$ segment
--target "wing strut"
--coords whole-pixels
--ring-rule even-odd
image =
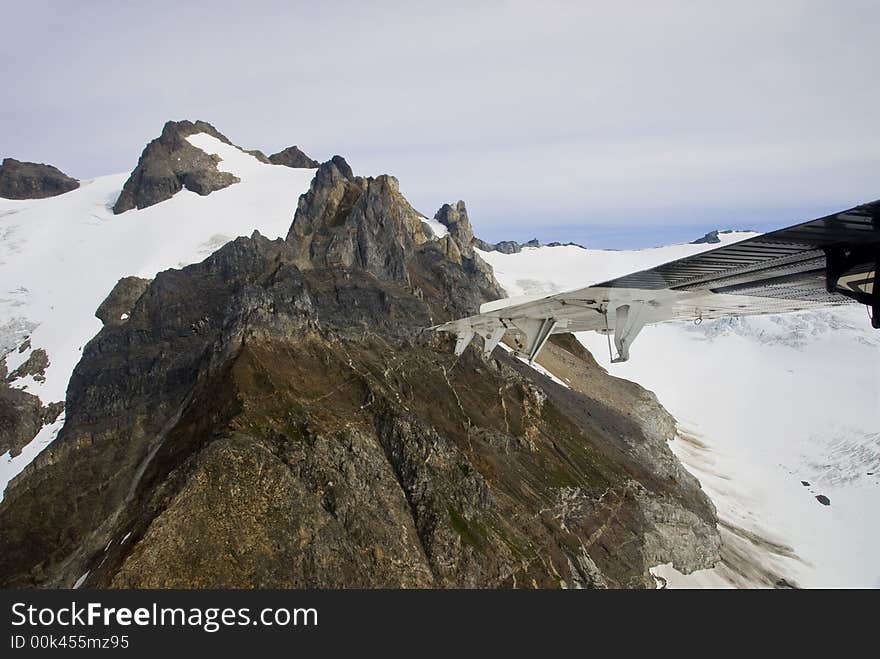
[[[520,344],[519,351],[528,359],[530,363],[535,359],[559,323],[555,318],[519,318],[512,321],[515,326],[521,333],[525,335],[525,344]]]
[[[467,329],[457,333],[456,342],[454,353],[457,356],[461,356],[475,335],[475,332],[471,329]]]
[[[507,329],[504,325],[500,325],[489,332],[482,334],[484,341],[484,347],[483,352],[486,357],[488,357],[503,337],[507,330]]]
[[[634,340],[645,324],[644,311],[645,304],[641,302],[634,302],[618,306],[615,310],[615,320],[614,341],[618,354],[617,358],[612,359],[612,363],[626,362],[629,358],[629,350]]]

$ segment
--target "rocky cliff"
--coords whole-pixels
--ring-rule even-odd
[[[152,281],[122,279],[102,306],[103,329],[86,347],[69,385],[65,424],[56,441],[11,483],[0,506],[0,585],[19,587],[71,586],[79,577],[87,587],[652,587],[649,566],[672,561],[683,572],[710,566],[718,559],[718,537],[713,506],[667,448],[675,423],[647,391],[607,375],[572,338],[556,337],[544,355],[571,384],[563,387],[498,348],[487,359],[473,346],[455,358],[451,338],[426,328],[476,310],[481,302],[502,295],[489,267],[476,255],[452,206],[443,212],[451,233],[437,241],[390,176],[358,177],[341,157],[319,167],[309,191],[301,197],[287,240],[269,240],[257,234],[228,243],[202,263],[161,273]]]
[[[19,200],[26,199],[38,199],[56,196],[75,189],[79,188],[79,181],[67,175],[52,165],[18,161],[12,158],[5,158],[0,165],[0,197]]]

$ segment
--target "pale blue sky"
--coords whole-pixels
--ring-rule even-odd
[[[241,146],[271,151],[295,143],[318,160],[341,153],[359,174],[393,173],[416,208],[430,215],[445,201],[465,198],[478,233],[486,239],[574,240],[604,247],[632,247],[694,238],[713,228],[773,228],[880,196],[880,90],[876,84],[880,3],[871,1],[677,2],[247,2],[1,1],[3,22],[0,26],[0,155],[49,162],[80,178],[131,170],[145,143],[157,135],[166,119],[206,119]]]

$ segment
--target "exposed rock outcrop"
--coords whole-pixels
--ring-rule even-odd
[[[9,375],[5,360],[0,357],[0,456],[8,450],[13,457],[19,454],[24,446],[30,442],[44,425],[54,422],[65,406],[61,401],[44,406],[38,397],[21,389],[10,387],[8,383],[27,375],[32,375],[38,380],[48,365],[48,359],[44,350],[33,350],[29,358]]]
[[[493,246],[490,246],[486,251],[492,251],[492,250],[507,254],[518,253],[521,251],[522,247],[517,241],[501,241]]]
[[[287,239],[271,241],[257,234],[228,243],[201,263],[161,273],[135,298],[126,323],[108,323],[86,347],[69,385],[66,422],[57,440],[12,482],[0,507],[0,586],[69,586],[88,570],[87,587],[653,587],[649,567],[666,561],[685,571],[710,566],[718,556],[714,510],[694,479],[683,470],[665,444],[672,424],[665,412],[640,388],[608,377],[577,344],[556,338],[552,350],[578,380],[581,391],[556,384],[499,348],[487,360],[475,346],[454,357],[451,337],[425,330],[432,325],[473,312],[481,302],[501,294],[488,268],[452,230],[445,240],[432,240],[392,177],[358,178],[338,156],[321,166],[300,202]],[[634,412],[617,406],[625,396],[636,401]]]
[[[293,168],[317,168],[320,163],[308,156],[295,145],[286,148],[279,152],[269,156],[268,159],[272,164],[281,165]]]
[[[586,249],[584,246],[578,243],[571,241],[563,243],[558,241],[554,241],[546,244],[547,248],[548,247],[573,246],[582,249]]]
[[[397,179],[387,175],[366,178],[355,176],[343,158],[336,156],[319,167],[310,190],[301,197],[287,239],[297,254],[296,261],[300,268],[325,267],[360,268],[378,277],[401,282],[409,282],[406,264],[409,252],[429,240],[419,215],[399,192]]]
[[[690,243],[692,244],[711,244],[720,243],[719,230],[714,230],[709,232],[708,232],[702,237],[695,240]]]
[[[474,238],[473,243],[474,247],[485,252],[495,251],[506,254],[512,254],[521,252],[524,247],[540,247],[544,246],[549,247],[572,246],[584,249],[584,246],[574,242],[551,242],[544,245],[536,238],[523,243],[507,240],[494,243],[489,243],[478,238]]]
[[[714,514],[714,507],[702,493],[698,480],[687,471],[667,447],[668,441],[678,441],[676,421],[660,404],[654,394],[631,381],[611,376],[595,360],[586,348],[571,334],[553,335],[536,361],[565,381],[578,393],[610,410],[621,411],[640,428],[643,434],[622,433],[619,438],[627,453],[633,454],[641,464],[649,465],[653,473],[662,479],[682,484],[684,492],[690,492],[694,499],[694,506],[684,508],[650,496],[642,502],[645,515],[650,524],[645,537],[646,552],[654,557],[647,561],[654,565],[662,563],[661,556],[676,556],[676,568],[683,572],[689,572],[715,562],[721,549],[718,531],[713,523],[707,523],[706,517],[696,512],[704,499]],[[646,492],[636,487],[635,496],[642,497]]]
[[[64,402],[57,402],[44,406],[38,397],[25,391],[11,387],[0,381],[0,456],[7,451],[14,457],[21,453],[22,448],[30,442],[44,425],[54,422],[63,410]]]
[[[49,365],[49,360],[48,355],[43,348],[38,348],[31,351],[27,359],[9,374],[6,379],[7,382],[11,382],[20,378],[31,376],[37,381],[41,381],[45,379],[45,370]]]
[[[444,204],[435,215],[435,219],[448,228],[448,234],[440,239],[440,245],[449,260],[460,265],[473,279],[481,289],[486,289],[490,294],[488,299],[496,299],[504,296],[503,291],[495,280],[491,267],[476,254],[474,250],[475,239],[464,201],[459,200],[453,204]]]
[[[444,204],[436,213],[434,219],[448,228],[449,234],[455,237],[459,244],[463,247],[471,247],[474,239],[474,235],[473,228],[470,222],[464,201],[460,200],[452,204]]]
[[[79,181],[67,175],[52,165],[18,161],[12,158],[5,158],[0,165],[0,197],[19,200],[26,199],[38,199],[56,196],[75,189],[79,188]]]
[[[691,242],[691,244],[715,244],[721,242],[720,235],[723,234],[730,234],[734,232],[731,228],[726,230],[713,230],[707,233],[703,236]],[[749,231],[751,230],[745,229],[741,231]]]
[[[135,277],[125,277],[120,279],[96,311],[94,315],[105,324],[118,325],[126,322],[136,302],[148,287],[151,280]]]
[[[204,196],[238,182],[239,178],[228,172],[220,171],[217,166],[219,158],[207,154],[187,141],[185,137],[199,133],[206,133],[228,144],[229,140],[208,123],[201,121],[170,121],[165,124],[161,135],[146,146],[136,167],[132,172],[113,208],[114,213],[118,214],[134,208],[142,209],[169,199],[183,188]]]

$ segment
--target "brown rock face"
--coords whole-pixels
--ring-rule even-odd
[[[65,174],[55,167],[50,165],[19,161],[12,158],[5,158],[0,166],[0,197],[19,200],[26,199],[37,199],[55,196],[79,188],[79,181]]]
[[[118,214],[134,208],[145,208],[168,199],[184,188],[202,195],[206,195],[240,181],[232,173],[219,171],[217,167],[218,160],[190,144],[185,137],[199,133],[207,133],[228,144],[229,140],[208,123],[201,121],[169,121],[165,125],[160,136],[149,143],[143,152],[136,167],[132,172],[113,208],[114,213]]]
[[[460,262],[449,259],[439,241],[431,240],[391,177],[360,178],[339,158],[322,165],[300,204],[287,240],[270,241],[257,234],[228,243],[202,263],[160,273],[136,299],[126,323],[106,325],[86,347],[69,386],[66,422],[57,440],[11,483],[0,507],[0,584],[7,586],[69,586],[87,571],[86,587],[651,587],[650,566],[671,561],[684,571],[710,566],[718,557],[714,508],[665,445],[675,425],[648,392],[606,375],[576,343],[556,338],[546,354],[566,368],[576,387],[559,386],[498,348],[488,360],[474,347],[455,358],[450,338],[425,328],[469,312],[500,291],[459,244]]]

